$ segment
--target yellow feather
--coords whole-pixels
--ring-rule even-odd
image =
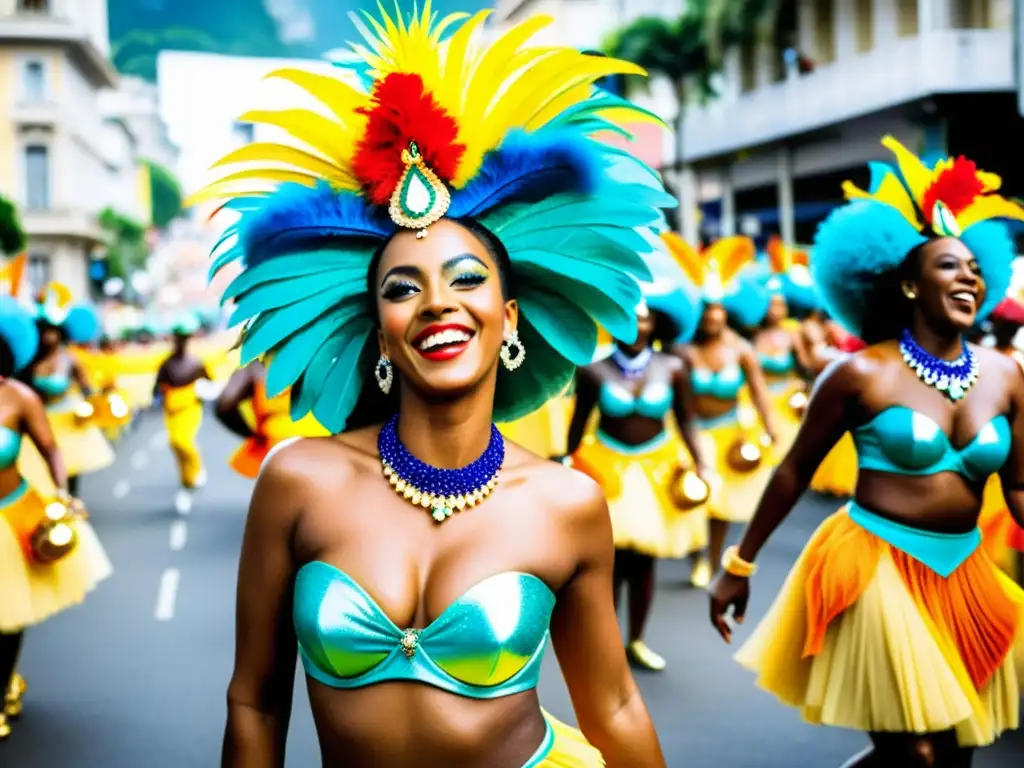
[[[598,110],[595,114],[612,122],[622,125],[630,123],[645,123],[652,124],[662,127],[667,127],[664,120],[655,115],[650,114],[619,106]]]
[[[903,184],[893,174],[887,174],[879,185],[874,194],[870,194],[856,187],[852,182],[846,181],[841,185],[847,200],[868,199],[889,205],[901,213],[915,229],[921,229],[922,223],[915,206]]]
[[[528,130],[536,130],[549,122],[565,109],[581,101],[590,94],[589,86],[602,77],[619,74],[646,75],[646,71],[627,62],[623,62],[613,59],[593,59],[589,61],[584,60],[562,75],[562,83],[549,91],[546,102],[533,112],[524,114],[520,124]],[[577,94],[583,93],[582,86],[587,86],[585,95],[569,99],[563,98],[568,91]]]
[[[468,58],[473,58],[469,48],[478,31],[490,14],[491,10],[482,10],[474,15],[457,30],[449,41],[444,61],[442,87],[435,96],[442,107],[452,115],[460,115],[462,110],[462,101],[464,90],[464,75],[468,67]]]
[[[694,285],[698,287],[703,287],[707,274],[707,263],[697,251],[686,241],[675,232],[665,232],[660,235],[670,254]]]
[[[275,162],[293,166],[301,171],[309,173],[329,181],[355,182],[347,169],[340,168],[324,159],[303,150],[285,145],[258,142],[243,146],[229,153],[214,163],[213,168],[236,163],[254,163]]]
[[[368,94],[361,92],[337,76],[333,77],[293,68],[286,68],[271,71],[265,79],[275,78],[284,80],[300,87],[328,108],[346,127],[361,130],[365,124],[365,118],[354,111],[369,106],[371,102]]]
[[[915,201],[920,201],[932,180],[932,172],[912,153],[891,135],[886,135],[882,140],[882,145],[889,149],[895,155],[898,167]]]
[[[190,207],[201,201],[213,199],[221,196],[223,191],[230,188],[235,182],[246,181],[251,182],[255,181],[262,182],[269,186],[276,186],[280,183],[293,182],[312,187],[322,179],[313,175],[296,171],[280,169],[262,168],[238,171],[218,179],[197,192],[188,198],[183,205]],[[259,184],[252,188],[260,189]]]
[[[756,256],[756,248],[752,239],[745,236],[730,236],[719,239],[709,246],[703,255],[706,260],[715,265],[724,285],[728,285],[736,276],[742,267],[754,260]]]
[[[974,224],[991,219],[1010,219],[1024,221],[1024,209],[1020,204],[997,195],[977,197],[974,202],[955,218],[963,231]]]
[[[246,113],[238,119],[244,122],[259,123],[278,127],[344,168],[350,167],[350,160],[355,148],[357,133],[352,129],[307,109],[290,109],[277,111],[255,110]]]
[[[1002,180],[1000,176],[996,174],[982,171],[978,171],[977,176],[984,186],[984,193],[989,193],[997,191],[1001,188]]]

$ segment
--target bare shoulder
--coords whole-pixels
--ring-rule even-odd
[[[16,396],[21,404],[27,407],[43,407],[43,401],[36,391],[26,384],[20,381],[13,379],[7,379],[5,383]]]
[[[679,356],[673,354],[661,353],[657,353],[656,358],[667,371],[674,374],[685,371],[688,367],[686,360]]]
[[[994,349],[973,345],[969,346],[976,357],[979,372],[988,377],[995,374],[1012,390],[1019,387],[1024,387],[1024,370],[1018,360],[1011,356]]]
[[[543,505],[545,514],[557,516],[560,520],[570,525],[583,525],[598,518],[606,520],[608,516],[605,498],[598,484],[588,476],[559,462],[542,459],[520,447],[514,445],[514,455],[510,457],[511,478],[522,484],[530,495]]]
[[[288,507],[302,506],[305,500],[317,495],[323,488],[324,478],[330,477],[333,482],[343,482],[354,477],[366,463],[358,451],[335,437],[309,437],[296,440],[277,448],[267,459],[262,467],[253,498],[269,496],[288,500]]]
[[[727,331],[729,344],[735,348],[740,354],[745,356],[754,354],[754,348],[750,341],[746,339],[738,333],[730,329]]]

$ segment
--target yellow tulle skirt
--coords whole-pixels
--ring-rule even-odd
[[[705,507],[688,510],[680,510],[673,501],[670,486],[679,468],[689,464],[689,457],[681,442],[668,431],[643,446],[625,446],[598,432],[585,436],[573,458],[574,467],[593,478],[601,487],[607,499],[613,527],[615,546],[655,557],[678,558],[707,547],[707,512]]]
[[[996,567],[981,546],[946,578],[854,523],[845,508],[826,519],[811,538],[764,619],[735,658],[757,674],[757,684],[800,711],[808,722],[872,732],[933,733],[954,729],[962,746],[989,745],[1001,732],[1019,726],[1020,675],[1024,670],[1024,592]]]
[[[730,414],[699,426],[702,452],[706,461],[712,461],[718,476],[712,484],[711,493],[708,504],[708,516],[713,519],[729,522],[747,522],[752,518],[762,494],[774,471],[776,452],[759,444],[763,459],[754,469],[739,469],[733,466],[730,454],[738,441],[758,442],[758,432],[745,424],[749,419]]]
[[[599,768],[606,764],[599,751],[589,743],[580,731],[561,722],[544,710],[543,714],[549,728],[545,741],[534,757],[532,757],[522,768]]]
[[[86,521],[74,522],[79,543],[70,554],[54,564],[42,564],[32,561],[26,551],[26,541],[43,517],[45,504],[43,497],[30,486],[0,500],[0,633],[14,633],[42,622],[65,609],[81,603],[97,584],[112,573],[111,564],[90,524]]]
[[[569,423],[572,416],[574,399],[570,395],[552,399],[537,411],[513,422],[508,422],[497,425],[503,436],[541,457],[563,456],[566,452]]]
[[[856,450],[851,433],[846,433],[832,449],[819,466],[815,473],[809,486],[811,490],[840,497],[851,496],[856,486],[858,471],[858,463]]]
[[[773,453],[780,458],[785,457],[794,442],[802,421],[802,415],[793,408],[793,399],[802,395],[806,397],[806,384],[798,379],[770,384],[769,388],[772,408],[777,433]]]
[[[116,386],[124,395],[129,407],[134,411],[147,408],[153,403],[153,392],[157,375],[155,371],[151,373],[133,373],[119,374],[116,378]]]
[[[114,463],[115,455],[110,443],[99,427],[90,422],[82,425],[71,410],[47,411],[48,417],[57,447],[61,454],[68,477],[73,477],[92,473],[107,468]],[[32,440],[23,440],[18,460],[18,468],[20,473],[32,487],[45,494],[51,493],[55,488],[47,465]]]

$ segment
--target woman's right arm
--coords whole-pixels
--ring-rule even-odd
[[[584,436],[587,424],[592,413],[597,404],[599,389],[596,377],[592,371],[584,368],[578,370],[576,375],[574,411],[570,423],[567,442],[567,456],[573,456]]]
[[[857,371],[862,362],[852,357],[836,362],[825,370],[815,385],[799,431],[789,452],[776,470],[761,498],[753,518],[744,531],[737,554],[745,562],[752,563],[767,540],[788,515],[807,489],[816,470],[832,448],[856,422],[859,399],[861,374]],[[741,622],[745,611],[748,592],[748,580],[722,570],[711,587],[711,622],[727,642],[731,639],[731,629],[725,617],[731,605],[735,621]]]
[[[58,490],[66,491],[68,487],[68,480],[65,466],[55,440],[43,402],[36,392],[23,384],[20,390],[22,410],[22,424],[24,431],[35,445],[39,453],[46,463],[55,486]]]
[[[297,649],[292,623],[292,592],[296,566],[292,545],[305,487],[294,451],[283,450],[264,466],[253,493],[242,545],[237,588],[235,665],[227,696],[227,721],[222,754],[222,768],[280,768],[284,766],[286,737],[290,718]]]

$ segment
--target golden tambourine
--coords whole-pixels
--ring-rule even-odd
[[[762,447],[763,439],[756,441],[751,440],[744,435],[735,440],[728,450],[726,460],[731,469],[735,471],[745,473],[754,471],[759,467],[764,457],[764,451]]]
[[[73,552],[78,542],[78,537],[74,522],[86,517],[84,510],[78,502],[60,499],[55,499],[46,505],[43,519],[33,532],[30,541],[34,559],[42,564],[53,564]]]
[[[73,411],[76,423],[80,426],[84,426],[94,417],[96,410],[92,403],[87,400],[84,400],[76,404]]]
[[[87,400],[93,410],[91,416],[83,419],[83,424],[91,419],[96,421],[98,425],[104,427],[125,425],[130,421],[131,411],[121,394],[115,391],[107,391],[93,395]]]
[[[805,390],[801,389],[792,394],[788,400],[788,406],[796,417],[802,418],[807,408],[809,398]]]
[[[691,510],[707,503],[710,495],[710,487],[695,471],[678,468],[675,473],[669,486],[669,492],[674,505],[681,510]]]

